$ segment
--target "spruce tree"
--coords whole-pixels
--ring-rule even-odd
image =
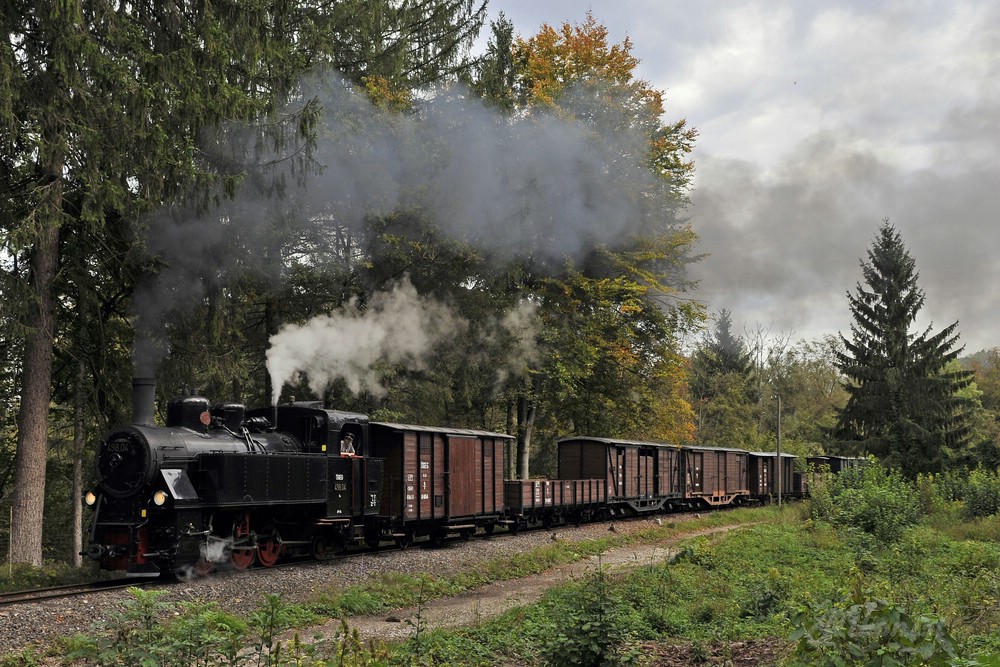
[[[743,338],[733,334],[731,327],[731,312],[722,308],[717,318],[715,328],[694,355],[691,362],[690,390],[695,403],[698,434],[698,441],[705,444],[725,443],[749,446],[756,422],[753,415],[753,409],[756,403],[753,363]]]
[[[861,262],[863,282],[857,284],[856,293],[847,295],[852,314],[851,338],[840,335],[843,348],[836,352],[838,368],[846,378],[847,404],[839,413],[834,435],[851,453],[872,453],[886,464],[898,466],[908,475],[942,469],[950,453],[966,445],[969,429],[967,423],[969,405],[957,392],[972,382],[972,373],[946,370],[947,364],[957,358],[963,348],[958,346],[957,321],[933,335],[930,326],[921,333],[912,333],[910,329],[925,301],[925,294],[919,287],[915,263],[895,228],[886,220],[881,226],[865,261]]]

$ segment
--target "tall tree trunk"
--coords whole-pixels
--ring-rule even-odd
[[[24,348],[21,399],[18,415],[18,433],[15,463],[15,484],[12,497],[13,523],[11,530],[12,561],[40,566],[42,562],[42,537],[45,491],[47,450],[55,317],[54,283],[59,256],[59,216],[62,201],[62,181],[57,175],[48,186],[49,207],[47,219],[42,223],[31,264],[31,283],[37,302],[28,317],[28,332]],[[50,175],[61,173],[61,166],[49,170]]]
[[[524,395],[518,397],[518,433],[517,444],[518,478],[524,480],[529,479],[529,462],[531,447],[531,441],[536,411],[534,402]]]
[[[77,382],[74,399],[74,429],[73,452],[72,487],[71,498],[73,533],[73,541],[72,562],[74,567],[80,568],[83,564],[82,556],[83,542],[83,509],[82,504],[83,488],[83,455],[86,439],[84,413],[84,395],[85,365],[81,357],[78,362],[78,369]]]

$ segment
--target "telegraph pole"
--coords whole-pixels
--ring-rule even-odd
[[[781,396],[776,394],[777,404],[776,448],[777,491],[778,499],[778,507],[781,508],[782,502],[782,491],[783,467],[781,457]]]

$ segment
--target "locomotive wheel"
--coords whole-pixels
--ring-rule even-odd
[[[198,576],[206,576],[215,570],[215,564],[210,562],[203,557],[201,557],[193,566],[193,572]]]
[[[243,514],[234,524],[231,536],[230,559],[234,568],[238,570],[246,570],[254,561],[256,550],[250,526],[250,519],[249,514]]]
[[[283,549],[279,538],[276,533],[272,533],[269,537],[263,539],[258,542],[257,553],[258,562],[265,567],[272,567],[279,561]]]

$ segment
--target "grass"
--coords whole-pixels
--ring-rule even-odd
[[[954,538],[926,524],[906,530],[899,542],[884,547],[874,543],[869,535],[802,520],[788,511],[759,517],[753,526],[712,539],[694,538],[681,543],[681,557],[670,564],[655,564],[626,574],[595,573],[594,578],[550,591],[540,603],[510,612],[479,627],[437,634],[437,645],[447,645],[450,638],[466,646],[470,661],[456,664],[489,664],[470,657],[484,655],[533,664],[544,664],[546,647],[568,636],[579,644],[581,630],[603,622],[602,633],[616,628],[624,638],[617,654],[595,649],[592,663],[582,660],[577,664],[628,663],[628,647],[643,642],[684,643],[694,648],[770,637],[787,647],[791,665],[793,619],[804,610],[825,609],[856,589],[873,599],[881,598],[919,618],[941,618],[966,656],[978,656],[979,662],[942,662],[933,664],[1000,664],[1000,547],[996,542]],[[600,590],[596,613],[581,616],[580,610],[596,589]]]
[[[523,577],[629,545],[654,544],[680,539],[677,555],[668,563],[653,563],[620,573],[596,568],[593,575],[548,592],[541,601],[486,621],[476,616],[474,628],[427,631],[418,615],[416,638],[392,647],[365,645],[345,627],[336,643],[342,657],[308,664],[343,665],[365,664],[488,665],[503,660],[524,664],[557,664],[569,654],[576,664],[631,664],[641,643],[682,643],[693,657],[740,641],[764,639],[787,647],[787,664],[795,664],[790,636],[804,616],[822,625],[824,610],[836,609],[860,594],[905,609],[915,619],[940,619],[965,656],[979,656],[979,662],[937,662],[932,664],[1000,664],[1000,543],[995,539],[1000,522],[996,518],[956,521],[943,506],[921,524],[907,529],[895,543],[882,544],[869,534],[809,520],[807,503],[784,507],[711,513],[689,522],[652,526],[629,534],[615,533],[587,542],[557,542],[508,558],[478,564],[474,570],[445,576],[386,574],[362,586],[324,590],[306,606],[269,604],[281,627],[306,627],[320,618],[336,618],[422,604],[437,597],[457,594],[499,581]],[[206,609],[158,609],[166,620],[161,641],[178,641],[177,633],[205,627]],[[727,525],[745,525],[743,530],[685,539],[684,534]],[[291,648],[319,657],[320,645],[304,643]],[[36,657],[25,653],[20,661],[0,664],[35,664]],[[251,628],[268,624],[258,618],[245,620]],[[79,638],[66,646],[94,646]]]
[[[800,510],[786,509],[780,515],[775,507],[751,510],[743,509],[726,512],[709,513],[697,519],[680,523],[665,521],[662,526],[655,526],[629,533],[609,533],[607,537],[577,542],[557,542],[508,557],[477,563],[475,569],[442,576],[426,574],[414,575],[391,573],[381,575],[373,581],[344,588],[331,587],[319,590],[309,606],[318,613],[334,618],[346,616],[372,614],[391,609],[413,606],[441,597],[460,594],[497,582],[516,579],[540,573],[557,566],[580,561],[616,548],[631,545],[660,543],[700,529],[775,520],[782,516],[797,517]]]

